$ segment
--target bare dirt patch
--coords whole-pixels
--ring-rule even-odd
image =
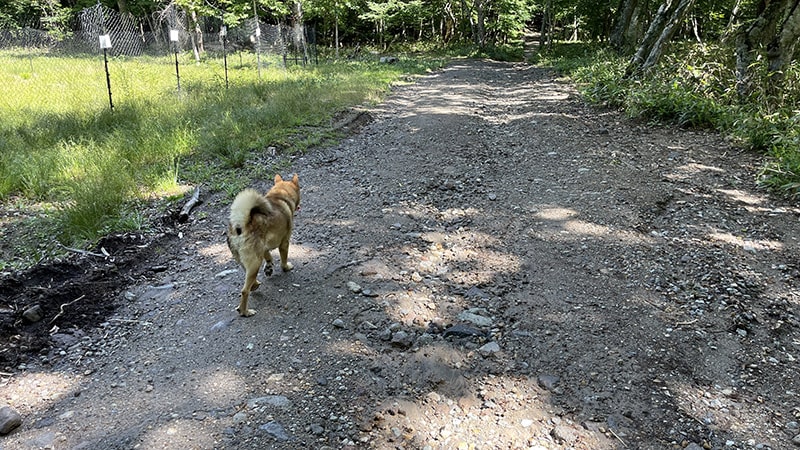
[[[296,270],[269,278],[251,299],[257,315],[243,320],[234,312],[243,275],[231,260],[221,232],[228,205],[214,196],[198,207],[205,213],[147,238],[129,237],[106,258],[84,256],[3,278],[0,402],[12,404],[25,418],[22,427],[0,440],[1,448],[548,448],[732,448],[796,448],[800,433],[798,244],[800,209],[753,186],[759,158],[734,148],[717,135],[628,121],[616,113],[587,107],[568,83],[547,70],[526,65],[462,60],[411,85],[397,88],[386,102],[358,116],[358,131],[334,147],[314,150],[292,161],[304,193],[290,255]],[[38,302],[44,317],[34,324],[21,319],[22,310]],[[267,189],[270,180],[254,180],[254,187]]]

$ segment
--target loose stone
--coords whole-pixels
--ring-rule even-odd
[[[0,435],[4,435],[9,433],[18,427],[22,424],[22,416],[15,410],[9,406],[3,406],[0,410]]]

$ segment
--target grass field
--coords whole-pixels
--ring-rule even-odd
[[[135,207],[143,200],[177,195],[187,184],[206,183],[217,189],[237,190],[258,174],[245,161],[272,146],[283,152],[296,152],[332,136],[326,124],[335,113],[354,105],[377,101],[392,85],[407,74],[421,72],[441,62],[402,59],[400,64],[388,65],[370,61],[347,61],[284,68],[277,60],[266,61],[259,72],[253,54],[236,54],[229,57],[229,88],[225,87],[225,75],[221,58],[195,63],[190,55],[179,55],[180,92],[177,87],[174,57],[113,58],[108,61],[114,110],[110,109],[103,56],[69,57],[8,51],[0,52],[0,118],[0,201],[7,207],[36,212],[22,215],[48,224],[53,234],[65,245],[84,245],[104,233],[141,227],[144,221]],[[3,219],[3,225],[11,225],[11,219]],[[0,261],[0,268],[10,265]]]

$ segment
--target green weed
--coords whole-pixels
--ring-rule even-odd
[[[549,63],[563,70],[576,80],[585,98],[593,103],[624,109],[629,116],[672,123],[686,127],[715,129],[732,137],[746,147],[766,154],[765,164],[757,181],[792,196],[800,194],[800,75],[796,61],[783,75],[780,89],[775,89],[774,76],[758,65],[754,66],[753,88],[747,98],[738,98],[731,49],[727,47],[696,44],[674,45],[671,52],[663,57],[656,69],[639,78],[624,78],[627,59],[606,51],[587,52],[591,45],[572,44],[568,46],[556,46],[551,53],[541,56],[540,63]]]
[[[410,73],[419,73],[442,64],[438,61],[402,59],[398,64],[380,64],[376,61],[349,61],[283,68],[276,60],[263,59],[261,71],[256,69],[255,56],[245,52],[230,56],[227,90],[221,60],[208,59],[197,65],[186,55],[180,55],[180,91],[172,58],[137,57],[109,59],[114,109],[110,108],[102,57],[56,57],[46,54],[24,54],[17,52],[0,52],[0,152],[0,201],[6,203],[17,197],[31,203],[46,202],[54,205],[46,215],[58,224],[58,240],[69,245],[83,245],[108,232],[146,228],[147,219],[136,209],[141,200],[169,196],[182,186],[203,183],[213,189],[234,192],[250,183],[253,175],[269,177],[280,159],[267,154],[269,147],[277,147],[279,154],[297,153],[332,138],[328,125],[334,114],[351,106],[378,101],[392,85]]]

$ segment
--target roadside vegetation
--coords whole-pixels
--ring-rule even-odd
[[[376,61],[350,60],[283,69],[276,64],[259,72],[253,69],[232,71],[227,90],[218,68],[208,64],[186,64],[181,75],[183,82],[179,92],[168,60],[140,58],[112,60],[117,86],[113,112],[106,98],[97,95],[97,85],[105,86],[104,66],[75,57],[25,56],[6,51],[0,54],[0,140],[0,197],[10,211],[2,219],[4,227],[29,230],[14,237],[15,250],[0,261],[0,270],[27,265],[68,246],[83,248],[106,233],[144,229],[149,219],[142,211],[155,200],[178,201],[191,186],[203,183],[211,190],[224,190],[232,195],[255,178],[270,178],[277,168],[269,165],[271,153],[292,154],[336,136],[329,123],[334,115],[352,106],[378,101],[395,84],[409,75],[440,66],[437,59],[404,59],[395,64],[380,64]],[[63,72],[77,72],[73,78],[86,84],[65,89],[58,84]]]
[[[712,129],[727,135],[738,145],[765,155],[765,161],[757,182],[784,195],[795,197],[800,193],[800,71],[795,61],[782,74],[782,84],[778,90],[774,84],[773,75],[762,69],[753,74],[747,96],[743,97],[736,92],[736,74],[730,50],[718,45],[687,43],[672,46],[653,71],[637,77],[625,77],[630,59],[604,47],[589,43],[564,43],[556,45],[540,56],[539,63],[552,65],[575,80],[585,98],[591,103],[623,110],[630,117],[645,120],[671,123],[682,127]]]

